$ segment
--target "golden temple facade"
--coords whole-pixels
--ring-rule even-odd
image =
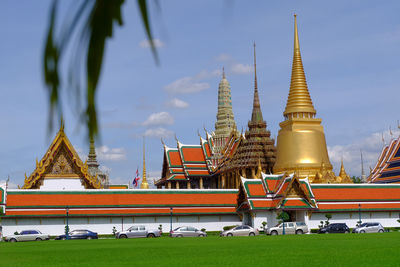
[[[77,184],[81,187],[87,189],[99,189],[108,186],[108,175],[103,174],[98,168],[99,164],[97,163],[93,140],[91,140],[89,157],[87,162],[83,162],[74,148],[68,139],[64,131],[64,123],[62,122],[59,131],[45,154],[40,161],[36,160],[36,167],[29,177],[25,174],[24,186],[23,184],[22,189],[42,189],[48,187],[49,182],[53,187],[50,189],[61,189],[66,188],[73,183]]]

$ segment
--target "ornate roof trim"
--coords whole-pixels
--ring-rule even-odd
[[[72,145],[64,132],[63,124],[59,131],[49,147],[47,151],[43,157],[39,162],[36,159],[36,167],[29,177],[25,176],[25,180],[22,189],[31,189],[35,187],[40,180],[42,180],[45,173],[47,169],[53,161],[56,153],[62,144],[66,144],[65,145],[72,158],[72,161],[81,173],[81,177],[89,187],[94,189],[98,189],[102,188],[101,182],[97,179],[97,175],[92,177],[88,172],[88,167],[87,162],[83,163]]]

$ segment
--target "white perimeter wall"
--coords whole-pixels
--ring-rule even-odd
[[[400,212],[361,212],[361,220],[363,223],[368,222],[377,222],[381,223],[385,227],[400,227],[400,223],[396,221],[400,219]],[[258,211],[253,213],[253,224],[255,228],[261,229],[263,220],[267,222],[267,227],[273,227],[277,225],[278,221],[276,218],[279,212],[275,211]],[[301,221],[306,223],[310,229],[318,228],[320,221],[325,221],[327,220],[325,216],[328,212],[326,213],[312,213],[310,217],[307,212],[303,211],[296,211],[296,217],[295,221]],[[346,223],[349,228],[354,228],[359,220],[359,212],[347,212],[345,213],[329,213],[333,217],[328,221],[331,223]]]
[[[82,185],[80,179],[74,178],[70,178],[62,179],[56,178],[58,179],[45,179],[43,180],[43,184],[40,188],[40,190],[69,190],[82,190],[86,189]]]
[[[400,223],[396,221],[400,218],[400,212],[361,212],[361,220],[363,223],[368,222],[377,222],[381,223],[383,227],[400,227]],[[346,223],[349,228],[354,228],[359,220],[359,212],[348,212],[346,213],[329,213],[333,217],[328,221],[331,223]],[[318,225],[320,225],[320,221],[326,221],[325,213],[312,213],[308,224],[309,228],[318,228]]]
[[[87,229],[98,233],[99,234],[112,234],[112,229],[115,225],[117,231],[125,230],[134,225],[145,225],[151,228],[157,229],[161,223],[163,232],[170,232],[170,216],[161,216],[159,217],[95,217],[69,218],[69,224],[70,230],[81,229]],[[66,222],[66,218],[20,218],[16,219],[6,218],[2,218],[1,223],[3,230],[3,236],[12,234],[16,231],[20,232],[21,230],[35,229],[47,234],[54,235],[60,235],[64,233]],[[208,215],[206,216],[172,216],[172,225],[173,229],[180,226],[193,226],[200,229],[204,228],[208,231],[221,231],[225,225],[238,225],[242,224],[239,217],[235,215]]]

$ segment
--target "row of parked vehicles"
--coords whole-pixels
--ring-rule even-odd
[[[282,235],[284,231],[286,234],[304,234],[309,233],[308,226],[303,222],[284,222],[274,227],[266,228],[265,230],[265,234],[270,235]],[[160,237],[162,233],[159,229],[151,229],[143,225],[139,225],[137,226],[133,226],[124,231],[116,232],[115,237],[119,239],[130,238],[149,238]],[[49,234],[44,234],[37,230],[25,230],[17,234],[4,237],[4,240],[10,242],[33,241],[38,241],[49,240],[50,238]],[[259,235],[259,230],[247,225],[240,225],[221,232],[219,236],[252,236]],[[207,233],[191,226],[182,226],[170,231],[170,237],[206,237]],[[56,237],[55,240],[78,239],[98,239],[98,234],[89,230],[83,229],[81,230],[74,230],[69,233],[68,237],[64,234]],[[371,222],[367,223],[364,223],[352,230],[353,233],[381,233],[385,231],[384,227],[379,222]],[[317,233],[350,233],[350,228],[344,223],[333,223],[319,229]]]

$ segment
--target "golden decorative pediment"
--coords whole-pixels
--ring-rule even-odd
[[[28,178],[25,174],[25,179],[23,189],[34,189],[39,188],[45,178],[79,178],[86,189],[98,189],[102,187],[100,182],[97,177],[91,176],[88,172],[88,168],[87,164],[82,162],[77,153],[69,141],[62,126],[44,156],[39,162],[36,159],[36,168]]]

